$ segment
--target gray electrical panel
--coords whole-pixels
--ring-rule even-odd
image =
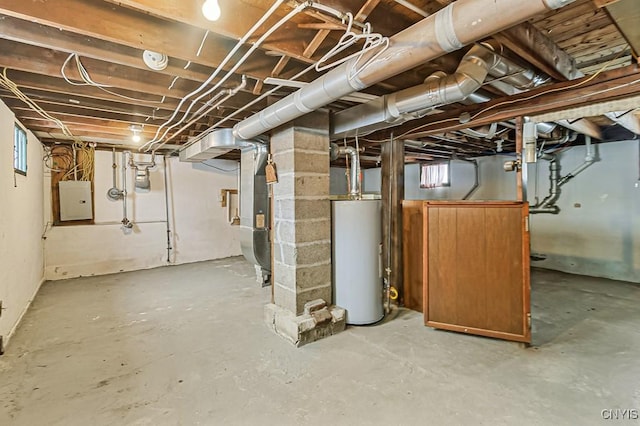
[[[59,181],[59,188],[60,210],[60,220],[64,221],[93,219],[91,185],[91,181]]]

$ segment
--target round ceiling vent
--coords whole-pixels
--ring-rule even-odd
[[[168,63],[168,56],[165,54],[155,52],[147,50],[143,51],[143,60],[146,65],[152,70],[159,71],[163,70],[167,67]]]

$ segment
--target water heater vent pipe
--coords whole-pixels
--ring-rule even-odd
[[[343,155],[349,155],[351,167],[350,182],[349,194],[351,198],[356,199],[361,198],[360,183],[361,170],[359,154],[359,150],[351,146],[340,146],[335,143],[331,144],[330,152],[331,162]]]

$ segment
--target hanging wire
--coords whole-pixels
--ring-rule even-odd
[[[68,84],[75,86],[89,86],[97,88],[105,92],[124,99],[136,102],[151,104],[160,104],[164,103],[166,97],[163,96],[160,101],[153,101],[137,98],[127,96],[108,89],[114,87],[109,85],[98,83],[94,81],[82,63],[78,54],[73,52],[64,62],[61,68],[61,75]],[[65,70],[71,60],[75,60],[77,68],[82,82],[77,82],[70,79],[67,75]]]
[[[94,171],[94,152],[95,148],[74,135],[65,123],[50,114],[24,93],[20,89],[7,75],[7,70],[5,67],[0,77],[0,86],[10,91],[19,99],[29,106],[32,110],[45,119],[54,122],[60,129],[64,135],[74,141],[71,148],[77,151],[82,158],[81,163],[71,165],[61,180],[67,180],[76,173],[79,173],[79,180],[83,180],[88,181],[92,180]],[[52,158],[50,153],[49,158],[45,153],[45,163]]]

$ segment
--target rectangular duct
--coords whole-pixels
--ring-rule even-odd
[[[180,151],[180,161],[185,162],[199,162],[218,157],[227,153],[234,149],[239,148],[231,132],[213,132],[196,142],[188,146],[184,149]]]

